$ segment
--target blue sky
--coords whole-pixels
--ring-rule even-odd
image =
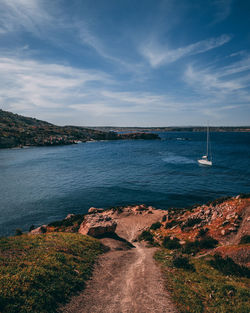
[[[245,0],[111,0],[0,0],[0,101],[2,109],[52,122],[59,125],[69,124],[86,126],[97,125],[144,126],[205,125],[208,120],[211,125],[250,125],[250,2]]]

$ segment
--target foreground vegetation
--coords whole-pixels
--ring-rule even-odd
[[[86,280],[90,277],[95,259],[102,251],[102,246],[100,242],[90,237],[78,234],[62,233],[52,233],[40,235],[27,235],[5,238],[0,238],[0,313],[22,313],[55,312],[58,304],[66,301],[71,294],[83,288]]]
[[[249,302],[250,294],[249,288],[250,282],[248,276],[250,271],[242,272],[230,270],[231,274],[221,272],[221,266],[226,264],[220,264],[221,258],[210,256],[206,256],[202,258],[197,258],[176,254],[171,251],[166,249],[156,252],[155,258],[162,266],[164,276],[166,280],[167,288],[171,292],[174,299],[179,308],[180,312],[191,313],[205,312],[210,313],[227,313],[231,312],[244,313],[250,312],[250,306]],[[227,263],[234,269],[233,260]]]

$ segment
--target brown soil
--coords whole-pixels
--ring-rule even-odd
[[[165,212],[153,210],[153,214],[133,212],[112,213],[112,217],[116,219],[118,225],[117,230],[118,235],[133,243],[135,247],[125,249],[124,243],[120,242],[114,242],[114,239],[102,239],[102,241],[110,246],[111,250],[100,258],[98,264],[96,265],[92,279],[88,283],[84,291],[75,297],[65,306],[60,309],[60,312],[69,313],[158,313],[177,312],[171,300],[169,295],[165,289],[160,270],[155,263],[153,257],[156,248],[149,248],[142,244],[137,242],[132,242],[144,228],[148,227],[154,222],[161,219]]]

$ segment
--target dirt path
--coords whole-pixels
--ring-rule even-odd
[[[155,263],[153,256],[156,248],[148,248],[139,243],[133,243],[136,247],[129,250],[121,251],[111,251],[105,254],[99,259],[99,263],[96,265],[93,276],[82,293],[72,299],[60,312],[69,313],[158,313],[177,312],[167,292],[164,288],[164,283],[162,279],[160,270]],[[139,217],[130,217],[119,218],[117,230],[118,235],[122,236],[128,240],[132,240],[145,225],[152,222],[147,217],[143,223],[143,218]]]

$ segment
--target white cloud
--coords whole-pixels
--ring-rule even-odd
[[[139,49],[140,53],[145,57],[152,67],[157,67],[161,65],[170,63],[174,62],[183,57],[203,53],[205,52],[221,46],[230,41],[231,37],[227,35],[223,35],[216,38],[212,38],[200,41],[196,43],[183,47],[175,49],[170,49],[165,45],[161,45],[154,39],[149,40],[146,44],[142,45]]]
[[[184,80],[191,89],[194,95],[194,99],[200,99],[200,107],[202,112],[207,115],[220,116],[227,111],[233,110],[241,108],[250,109],[250,88],[249,58],[247,57],[228,66],[211,68],[196,68],[190,64],[185,71]]]
[[[10,109],[14,107],[20,111],[30,108],[62,108],[73,101],[77,97],[81,96],[86,92],[88,93],[89,84],[97,83],[104,86],[111,83],[111,78],[106,74],[102,72],[89,70],[81,70],[65,65],[51,64],[47,64],[36,61],[16,59],[17,58],[0,58],[0,85],[1,83],[0,96],[1,102],[9,106]]]

